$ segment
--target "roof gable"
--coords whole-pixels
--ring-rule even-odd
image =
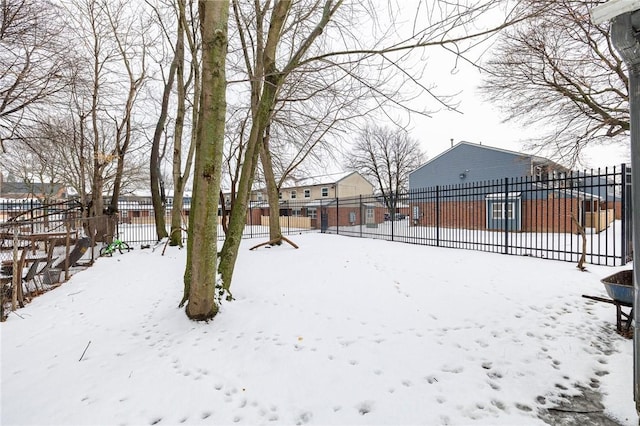
[[[55,194],[64,188],[61,184],[53,183],[54,184],[46,183],[38,183],[16,182],[2,182],[0,189],[2,194]]]
[[[455,150],[473,148],[473,149],[493,151],[518,157],[523,159],[536,157],[531,155],[508,150],[484,145],[477,144],[465,141],[462,141],[448,149],[444,151],[435,157],[429,160],[416,169],[409,173],[411,174],[431,164]]]

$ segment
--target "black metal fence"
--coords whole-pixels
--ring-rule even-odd
[[[322,214],[325,218],[324,232],[357,237],[374,238],[424,245],[476,250],[570,261],[579,261],[584,245],[587,263],[612,266],[626,264],[632,257],[631,191],[630,168],[623,166],[548,177],[543,180],[535,177],[507,178],[492,181],[418,189],[404,194],[395,194],[386,198],[379,196],[335,200],[324,208]]]
[[[120,237],[130,243],[139,244],[148,244],[158,241],[153,208],[149,200],[130,200],[123,198],[118,202],[119,216],[119,224],[118,228]],[[307,232],[314,232],[318,230],[312,223],[312,219],[305,216],[299,215],[300,209],[306,207],[304,202],[296,203],[292,202],[282,206],[280,222],[283,235],[292,235]],[[243,232],[243,238],[269,238],[269,212],[268,203],[255,201],[249,203],[245,228]],[[182,206],[181,225],[183,242],[187,237],[188,219],[190,208],[190,199]],[[225,236],[222,224],[223,217],[219,211],[219,222],[217,233],[219,240],[224,240]],[[166,228],[169,233],[171,223],[171,206],[167,206],[165,220]]]
[[[526,177],[420,189],[390,196],[362,196],[354,198],[280,200],[280,222],[283,234],[289,236],[301,233],[318,231],[356,237],[373,238],[424,245],[477,250],[577,262],[584,248],[588,263],[613,266],[626,264],[632,257],[631,188],[630,168],[623,166],[543,178]],[[118,232],[121,239],[133,244],[155,243],[157,239],[153,209],[149,200],[123,198],[119,203],[119,217]],[[250,202],[244,234],[245,238],[269,238],[269,207],[267,202]],[[27,217],[40,215],[47,207],[38,206],[38,200],[0,200],[0,225],[18,214]],[[187,229],[190,199],[182,207],[182,228]],[[224,232],[219,224],[218,237],[224,240]],[[171,219],[167,216],[167,230]]]

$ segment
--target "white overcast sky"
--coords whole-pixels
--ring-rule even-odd
[[[503,123],[500,111],[490,103],[484,100],[477,90],[477,86],[481,83],[482,76],[478,70],[462,66],[457,73],[445,80],[441,78],[438,86],[445,90],[448,86],[452,91],[458,88],[462,91],[459,97],[460,101],[459,109],[462,113],[443,111],[435,113],[432,118],[417,118],[413,136],[420,140],[429,158],[433,158],[450,147],[452,138],[455,142],[466,141],[517,151],[526,151],[526,140],[536,137],[536,129],[523,127],[516,123]],[[618,165],[624,162],[629,162],[629,145],[623,146],[618,143],[605,146],[599,146],[591,148],[586,151],[583,159],[585,167],[594,168]]]
[[[423,117],[413,117],[412,136],[421,141],[428,158],[433,158],[449,148],[453,138],[454,142],[467,141],[517,151],[527,152],[526,141],[536,137],[536,129],[523,127],[517,123],[502,123],[504,117],[496,107],[482,98],[477,89],[482,80],[483,76],[478,69],[469,64],[455,60],[453,55],[440,48],[435,48],[429,51],[428,70],[424,78],[425,84],[435,85],[438,92],[451,94],[458,93],[459,110],[463,114],[443,110],[433,114],[431,118]],[[629,162],[629,146],[627,142],[624,146],[614,145],[595,147],[586,151],[583,160],[583,167],[595,168],[619,165],[623,162]],[[400,6],[410,15],[405,20],[407,28],[411,28],[414,13],[418,4],[425,0],[404,0]],[[484,55],[487,59],[491,53],[484,53],[490,47],[488,43],[478,49],[476,56]],[[489,18],[494,22],[504,18],[496,14]],[[550,153],[539,153],[535,154],[550,156]],[[487,22],[487,27],[493,23]]]

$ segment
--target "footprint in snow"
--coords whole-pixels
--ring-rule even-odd
[[[441,369],[442,372],[451,373],[457,374],[462,372],[465,369],[461,366],[455,367],[447,366],[443,366]]]
[[[430,384],[432,384],[438,382],[438,381],[435,376],[428,376],[424,379]]]
[[[360,415],[365,415],[371,412],[373,408],[373,403],[370,401],[363,401],[356,407]]]
[[[306,424],[310,422],[313,416],[311,412],[305,411],[307,412],[302,412],[296,419],[295,424],[298,426]]]

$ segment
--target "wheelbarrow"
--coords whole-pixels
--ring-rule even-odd
[[[601,280],[610,299],[594,296],[586,295],[582,295],[582,297],[601,302],[612,304],[616,306],[616,331],[621,335],[630,338],[632,337],[631,326],[633,319],[633,305],[634,297],[633,274],[633,270],[625,270],[607,277]],[[624,312],[623,308],[631,308],[628,312]]]

